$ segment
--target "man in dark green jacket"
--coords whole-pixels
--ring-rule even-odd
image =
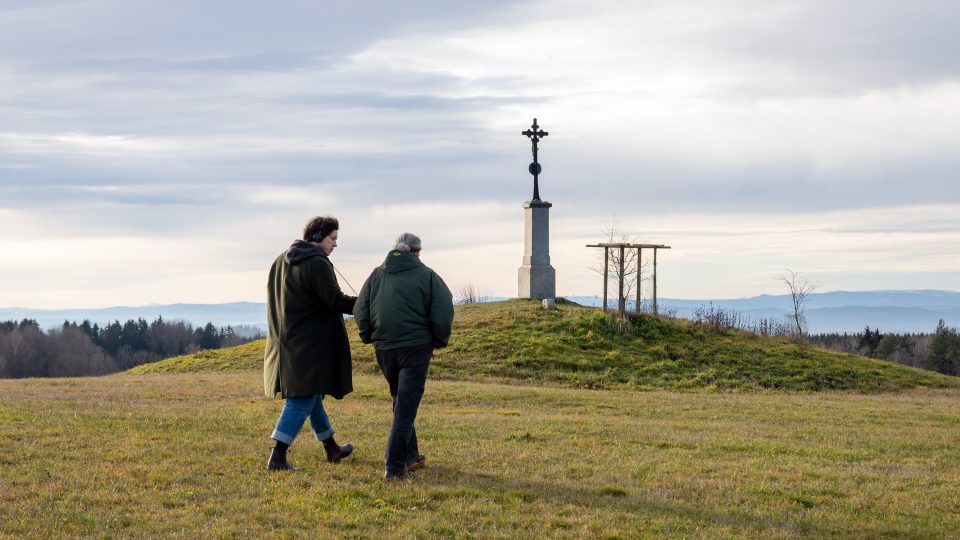
[[[446,347],[450,336],[453,318],[452,294],[439,275],[420,261],[421,241],[415,234],[403,233],[397,239],[395,248],[389,252],[383,264],[374,270],[364,284],[354,307],[354,314],[362,341],[374,344],[378,363],[389,385],[393,401],[394,417],[385,455],[386,469],[384,480],[404,479],[412,476],[412,471],[424,465],[426,457],[419,453],[414,423],[425,385],[429,364],[435,348]]]
[[[268,282],[268,331],[264,359],[264,391],[267,397],[281,397],[287,399],[271,438],[277,441],[268,461],[268,470],[295,469],[287,462],[286,453],[308,416],[316,438],[323,443],[328,461],[337,463],[353,451],[352,444],[338,445],[333,438],[334,432],[323,406],[325,394],[340,399],[352,390],[352,369],[350,349],[342,314],[352,312],[356,298],[341,293],[329,256],[337,245],[339,222],[329,215],[311,219],[304,228],[303,240],[298,240],[276,259],[271,269]]]

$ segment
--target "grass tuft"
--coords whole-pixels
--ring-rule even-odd
[[[624,497],[627,495],[627,491],[625,489],[615,486],[604,486],[600,491],[601,494],[607,496],[620,497]]]

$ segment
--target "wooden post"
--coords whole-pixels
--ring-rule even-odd
[[[642,248],[638,247],[637,264],[637,283],[636,298],[635,311],[638,316],[641,311],[641,290],[642,264]]]
[[[604,289],[603,308],[604,312],[608,311],[608,287],[609,279],[608,275],[609,271],[608,269],[609,265],[609,248],[605,247],[604,249],[605,253],[604,278]]]
[[[658,316],[657,295],[657,248],[654,248],[653,271],[653,310],[654,316]]]
[[[625,272],[627,271],[626,250],[637,248],[637,253],[636,257],[637,271],[636,283],[637,287],[635,310],[638,314],[642,312],[642,287],[643,273],[642,268],[643,264],[642,253],[643,248],[653,249],[652,292],[652,311],[656,317],[659,313],[658,304],[657,263],[658,249],[670,249],[670,246],[655,244],[601,243],[587,245],[588,248],[604,248],[604,260],[603,273],[604,277],[603,290],[603,312],[609,312],[609,280],[611,248],[619,248],[619,266],[617,306],[618,316],[626,317],[626,310],[627,298],[625,292]]]
[[[625,316],[624,278],[625,264],[624,258],[625,248],[622,244],[619,248],[620,261],[619,268],[619,282],[618,305],[618,315],[621,317]]]

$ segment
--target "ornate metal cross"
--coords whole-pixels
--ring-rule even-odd
[[[549,135],[548,133],[540,129],[537,123],[537,119],[534,118],[531,128],[522,132],[522,135],[529,137],[532,143],[533,162],[529,165],[528,170],[534,177],[534,188],[533,201],[539,201],[538,176],[542,169],[538,161],[538,143],[540,139]]]

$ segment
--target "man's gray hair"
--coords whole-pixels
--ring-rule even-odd
[[[417,252],[421,251],[421,239],[417,236],[415,234],[404,232],[397,237],[394,249],[404,252]]]

